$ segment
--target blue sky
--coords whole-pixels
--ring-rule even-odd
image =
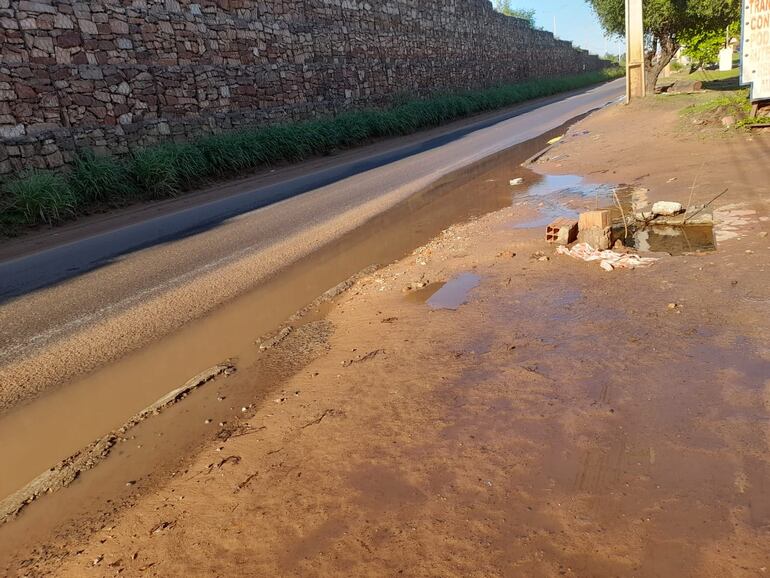
[[[554,23],[554,16],[556,16],[556,36],[562,39],[572,41],[575,45],[585,48],[594,53],[602,55],[607,51],[614,54],[625,51],[624,41],[613,38],[606,38],[596,17],[589,5],[583,0],[511,0],[512,8],[534,9],[536,14],[536,25],[552,32]]]

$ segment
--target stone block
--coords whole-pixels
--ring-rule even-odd
[[[612,246],[612,231],[610,227],[591,227],[587,228],[579,228],[578,241],[582,243],[586,243],[595,249],[606,250]]]
[[[19,83],[14,84],[14,89],[18,98],[23,99],[33,99],[37,98],[38,92],[31,86]]]
[[[56,43],[58,47],[65,48],[70,48],[82,45],[82,38],[79,33],[75,32],[66,32],[59,35],[56,39]]]
[[[610,226],[611,225],[610,212],[609,210],[596,210],[582,213],[579,216],[579,230],[581,231],[585,229],[598,228],[602,230]]]
[[[71,18],[64,14],[57,13],[54,18],[54,27],[61,29],[74,29],[74,24]]]
[[[79,19],[78,24],[80,29],[83,33],[91,35],[97,35],[98,33],[97,25],[93,21],[84,19]]]
[[[109,24],[111,31],[115,34],[126,35],[129,31],[128,23],[120,20],[110,20]]]
[[[38,2],[25,1],[23,0],[18,3],[18,9],[24,12],[39,13],[43,13],[56,14],[56,7],[52,5]]]
[[[5,138],[17,138],[26,135],[26,130],[24,124],[18,124],[16,125],[6,125],[0,126],[0,137]]]

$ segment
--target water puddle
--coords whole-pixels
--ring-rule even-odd
[[[426,303],[430,309],[435,310],[443,309],[450,310],[456,310],[467,302],[469,293],[480,284],[480,276],[470,273],[463,273],[445,283],[433,283],[428,285],[422,289],[410,294],[409,298],[416,301]]]
[[[617,186],[586,183],[581,177],[572,175],[545,175],[524,189],[521,194],[514,196],[514,206],[534,206],[537,210],[535,217],[516,221],[512,226],[517,229],[534,229],[544,228],[554,220],[561,217],[576,219],[581,211],[597,209],[608,209],[613,223],[613,238],[621,240],[625,246],[644,252],[668,253],[673,256],[695,253],[715,251],[718,237],[715,233],[713,224],[661,225],[645,225],[636,222],[629,225],[627,236],[623,223],[624,219],[630,222],[632,215],[650,209],[646,189],[632,186]]]
[[[608,202],[614,202],[612,194],[614,187],[607,185],[586,184],[581,176],[569,175],[538,175],[539,178],[530,184],[525,183],[525,187],[519,195],[514,192],[514,206],[536,206],[537,214],[532,218],[514,223],[512,228],[521,229],[544,228],[555,219],[562,217],[566,218],[577,219],[580,211],[585,210],[585,199],[595,198],[597,208],[606,206]]]
[[[635,230],[625,244],[632,247],[641,252],[652,252],[667,253],[673,256],[678,256],[690,253],[712,252],[716,250],[716,242],[713,225],[688,225],[686,226],[651,226]]]

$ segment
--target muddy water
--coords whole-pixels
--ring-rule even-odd
[[[638,229],[633,233],[631,245],[639,251],[661,252],[676,256],[690,253],[707,252],[716,250],[714,227],[710,225],[688,225],[686,226],[652,226]]]
[[[626,246],[632,247],[641,252],[666,253],[675,256],[716,250],[716,239],[713,225],[662,226],[658,225],[643,226],[629,225],[627,238],[622,223],[624,218],[650,207],[645,190],[626,186],[616,187],[609,185],[588,183],[581,177],[573,175],[544,175],[540,180],[529,185],[524,184],[522,194],[517,196],[515,204],[537,206],[537,213],[533,218],[517,221],[512,227],[524,229],[544,228],[554,220],[561,217],[575,219],[584,208],[586,199],[592,200],[593,208],[609,209],[617,237],[621,238]]]
[[[208,385],[140,430],[149,438],[133,447],[123,444],[107,462],[83,477],[61,497],[49,496],[25,510],[20,519],[3,527],[0,543],[10,544],[10,537],[21,535],[9,529],[23,523],[25,533],[55,527],[58,523],[104,504],[118,495],[127,495],[141,487],[125,484],[178,462],[180,456],[213,435],[211,425],[235,419],[242,407],[259,400],[297,367],[272,363],[269,369],[259,370],[259,350],[254,340],[274,329],[324,291],[370,265],[387,263],[398,259],[454,223],[509,206],[517,188],[509,185],[512,178],[523,177],[530,186],[543,180],[541,176],[520,167],[522,162],[544,147],[545,141],[564,130],[559,128],[535,140],[519,145],[447,177],[303,260],[292,265],[260,287],[172,335],[0,418],[0,464],[4,465],[0,483],[0,500],[15,491],[45,470],[128,420],[131,416],[191,377],[190,366],[205,367],[233,358],[240,368],[249,368],[249,376],[239,375]],[[163,443],[148,443],[158,437]],[[216,400],[224,395],[225,403]]]
[[[412,293],[408,296],[410,300],[425,303],[430,309],[435,310],[445,309],[450,310],[456,310],[461,306],[468,302],[470,292],[480,284],[480,276],[472,273],[464,273],[446,282],[432,283],[422,289]]]

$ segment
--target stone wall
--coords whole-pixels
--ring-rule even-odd
[[[101,152],[122,153],[169,138],[183,138],[242,125],[323,115],[353,107],[382,105],[399,94],[423,94],[442,89],[478,88],[540,77],[569,74],[602,68],[606,63],[542,31],[531,30],[522,21],[495,13],[487,0],[111,0],[85,2],[70,0],[0,0],[0,176],[31,167],[57,167],[69,161],[80,146]]]

